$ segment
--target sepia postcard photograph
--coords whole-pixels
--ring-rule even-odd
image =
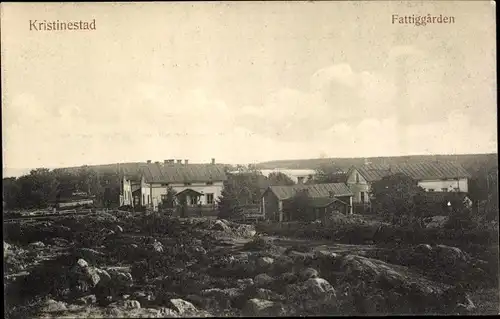
[[[488,315],[500,315],[496,39],[496,2],[477,1],[284,1],[58,2],[0,3],[4,313],[5,318],[110,318]]]

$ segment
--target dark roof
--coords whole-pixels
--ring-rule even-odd
[[[295,185],[289,186],[270,186],[267,190],[273,192],[279,200],[283,200],[288,199],[292,197],[299,191],[303,190],[307,190],[310,197],[314,198],[336,196],[352,196],[352,193],[346,183],[326,183],[324,184]]]
[[[139,180],[142,174],[148,183],[174,183],[197,182],[224,181],[227,179],[225,172],[225,165],[221,164],[178,164],[146,163],[142,162],[140,163],[125,163],[101,165],[76,167],[62,169],[71,172],[76,172],[84,167],[95,171],[99,173],[114,173],[118,172],[132,179]]]
[[[436,162],[414,163],[392,165],[372,164],[356,166],[354,168],[369,182],[377,181],[388,175],[399,173],[402,173],[416,180],[448,179],[453,178],[471,178],[470,174],[458,163],[452,162],[434,161]]]

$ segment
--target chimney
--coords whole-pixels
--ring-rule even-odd
[[[147,162],[149,165],[152,161],[151,160],[147,160]]]
[[[188,159],[185,159],[184,161],[185,165],[188,165],[189,161],[188,163]]]
[[[177,160],[177,164],[182,164],[182,160]]]
[[[211,160],[211,164],[215,164],[215,158],[212,158]]]

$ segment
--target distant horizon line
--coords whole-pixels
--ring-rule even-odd
[[[416,156],[460,156],[483,155],[498,155],[498,152],[489,152],[485,153],[471,153],[449,154],[420,154],[385,156],[379,156],[335,157],[298,158],[279,159],[255,162],[240,163],[220,162],[215,162],[215,164],[224,165],[255,165],[289,161],[305,161],[318,160],[341,159],[366,159],[389,158],[418,157]],[[69,166],[59,166],[55,167],[43,166],[27,168],[9,167],[3,167],[3,174],[7,170],[28,171],[36,169],[48,169],[50,170],[68,168],[74,168],[88,166],[95,166],[108,165],[132,163],[147,163],[148,159],[143,161],[133,161],[93,164],[85,164]],[[211,162],[192,162],[188,164],[211,164]],[[151,160],[151,164],[161,163],[164,161],[155,161]],[[3,176],[3,178],[10,177],[15,177],[13,176]],[[183,160],[182,164],[186,165]]]

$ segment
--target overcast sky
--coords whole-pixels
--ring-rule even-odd
[[[220,163],[247,163],[277,159],[384,156],[415,154],[444,154],[497,152],[496,117],[495,32],[494,5],[488,1],[400,3],[393,2],[237,3],[71,4],[2,4],[2,135],[4,168],[51,167],[177,158],[206,163],[213,157]],[[96,31],[37,32],[28,30],[30,20],[96,20]],[[455,23],[423,26],[392,24],[392,15],[443,15],[455,17]]]

